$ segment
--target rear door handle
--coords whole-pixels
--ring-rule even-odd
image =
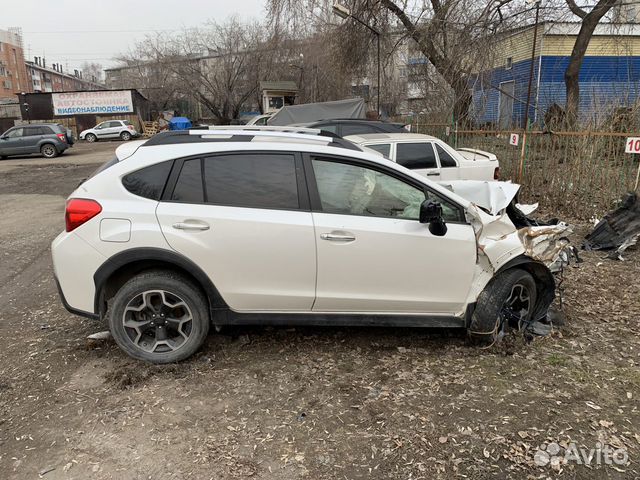
[[[427,176],[439,176],[440,174],[440,172],[431,172],[427,173]]]
[[[357,239],[354,235],[347,232],[333,232],[329,233],[324,233],[320,235],[320,238],[324,240],[336,242],[341,242],[345,243],[354,241]]]
[[[172,225],[174,229],[189,231],[205,231],[210,229],[210,227],[207,223],[194,221],[188,221],[175,223]]]

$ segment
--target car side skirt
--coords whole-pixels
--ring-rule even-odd
[[[241,313],[229,310],[216,312],[212,319],[212,323],[216,325],[247,325],[302,326],[306,325],[313,326],[356,326],[389,327],[440,328],[466,328],[466,318],[453,316],[400,314],[360,314],[338,313]]]

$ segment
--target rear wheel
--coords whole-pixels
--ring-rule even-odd
[[[90,133],[85,136],[85,140],[90,143],[97,141],[97,136],[94,134]]]
[[[52,144],[45,144],[41,146],[40,151],[43,156],[47,158],[53,158],[57,156],[58,155],[58,151],[54,145]]]
[[[120,134],[120,138],[124,141],[128,141],[131,140],[132,136],[131,133],[127,132],[128,131],[124,131]]]
[[[111,333],[118,344],[126,353],[135,358],[157,364],[176,362],[186,359],[199,349],[206,338],[209,328],[208,304],[202,292],[191,280],[175,273],[166,271],[151,271],[135,276],[123,285],[112,300],[107,315]]]
[[[535,281],[528,272],[518,269],[513,269],[502,273],[492,280],[478,297],[477,305],[472,317],[471,323],[468,332],[469,337],[473,343],[480,345],[490,345],[500,341],[511,330],[521,330],[527,326],[532,319],[532,315],[537,301],[537,293]]]

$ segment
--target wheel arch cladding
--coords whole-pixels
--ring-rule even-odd
[[[553,275],[547,266],[524,255],[519,255],[508,262],[499,269],[497,275],[507,270],[516,268],[524,270],[531,274],[535,281],[537,294],[537,302],[532,317],[535,320],[540,320],[545,317],[550,306],[555,298],[556,286],[555,280]]]
[[[118,253],[103,263],[94,274],[95,291],[94,310],[101,318],[104,314],[108,300],[113,297],[119,288],[132,277],[142,272],[150,270],[169,270],[177,272],[193,280],[196,285],[200,287],[207,298],[211,315],[216,310],[228,308],[222,297],[208,276],[195,263],[178,253],[156,248],[134,248]]]

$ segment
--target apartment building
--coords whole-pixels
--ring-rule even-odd
[[[104,86],[96,82],[92,79],[83,78],[83,73],[76,69],[71,72],[65,72],[61,63],[48,65],[45,58],[39,57],[34,57],[34,60],[25,62],[27,72],[30,79],[30,84],[31,92],[53,92],[76,91],[95,90],[104,89]]]
[[[0,99],[8,99],[15,100],[15,96],[16,92],[31,92],[31,83],[28,79],[24,59],[24,54],[22,44],[22,37],[19,29],[12,29],[8,30],[0,30]]]

